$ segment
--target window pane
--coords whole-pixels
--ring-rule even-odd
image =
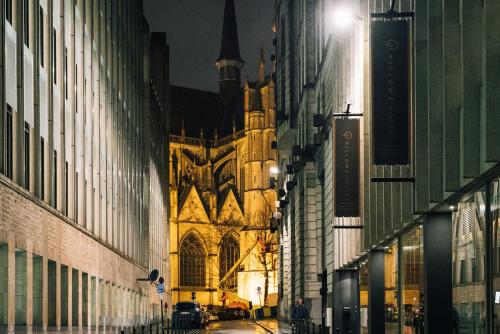
[[[190,233],[183,241],[181,245],[180,258],[180,265],[181,271],[180,284],[183,286],[188,286],[205,287],[205,252],[203,251],[203,247],[197,236],[192,233]]]
[[[492,268],[494,300],[493,331],[496,334],[500,334],[500,258],[500,179],[496,179],[491,185],[490,202],[491,200],[491,212],[492,234],[493,263]]]
[[[396,241],[390,245],[386,251],[385,256],[385,322],[386,334],[394,334],[399,333],[399,311],[398,307],[399,303],[398,278],[398,245]]]
[[[220,249],[219,258],[219,279],[222,279],[238,260],[240,256],[240,250],[239,243],[233,236],[229,236],[224,238]],[[235,270],[223,285],[223,288],[229,290],[235,289],[237,286],[237,270]]]
[[[454,311],[453,315],[455,327],[458,327],[458,333],[464,333],[479,334],[486,333],[485,264],[485,241],[484,237],[485,217],[485,193],[481,191],[468,196],[458,203],[452,219],[453,237],[453,299]]]
[[[401,314],[402,318],[403,333],[423,333],[424,327],[424,311],[423,306],[424,302],[423,297],[424,297],[423,244],[423,229],[419,227],[402,237],[402,257],[401,261],[402,267],[402,280],[401,284],[403,309]]]
[[[368,265],[366,261],[360,264],[359,273],[360,306],[360,320],[361,334],[368,334]]]

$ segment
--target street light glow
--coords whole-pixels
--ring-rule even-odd
[[[274,166],[270,168],[270,173],[273,175],[275,175],[279,173],[279,171],[278,167]]]
[[[353,23],[354,17],[354,16],[351,10],[347,7],[341,7],[336,9],[333,13],[332,18],[333,22],[332,22],[336,27],[343,28],[348,26]]]

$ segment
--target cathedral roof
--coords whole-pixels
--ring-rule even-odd
[[[181,135],[184,125],[186,137],[200,138],[201,129],[203,129],[204,139],[213,139],[216,131],[219,138],[232,134],[233,128],[233,119],[236,131],[242,130],[244,125],[244,116],[242,91],[240,97],[233,100],[228,106],[218,93],[172,85],[170,87],[171,104],[170,123],[170,133],[174,135]]]
[[[224,17],[222,35],[221,46],[219,60],[237,60],[242,61],[240,54],[239,45],[237,26],[235,10],[234,0],[226,0],[225,2]]]
[[[242,214],[243,212],[243,206],[237,190],[236,186],[232,184],[229,184],[228,186],[224,188],[221,192],[218,193],[217,198],[217,213],[220,213],[223,206],[226,202],[227,201],[230,194],[232,193],[237,204]]]

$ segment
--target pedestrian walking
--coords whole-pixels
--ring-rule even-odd
[[[308,310],[304,303],[302,299],[298,299],[296,303],[292,306],[292,327],[293,327],[297,328],[296,329],[295,333],[300,334],[305,332],[305,321],[307,320],[308,316]]]

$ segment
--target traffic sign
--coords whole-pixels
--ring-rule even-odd
[[[164,292],[164,284],[162,283],[160,283],[156,285],[157,291],[160,295],[161,294]]]
[[[260,295],[262,293],[261,288],[262,287],[257,287],[257,294]]]
[[[149,280],[152,282],[156,281],[157,277],[158,279],[159,274],[158,270],[154,269],[154,271],[153,269],[149,275]]]

